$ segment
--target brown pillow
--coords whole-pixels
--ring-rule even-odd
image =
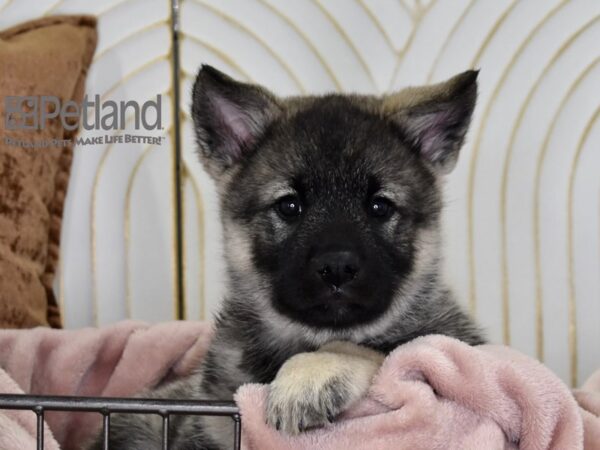
[[[61,327],[60,311],[52,287],[58,261],[61,221],[73,151],[72,145],[27,148],[14,142],[47,142],[53,139],[64,140],[74,139],[75,130],[66,130],[59,118],[48,120],[44,129],[15,129],[7,125],[6,96],[56,96],[62,103],[71,100],[80,103],[83,97],[87,72],[95,50],[97,38],[95,18],[87,16],[55,16],[32,21],[0,32],[0,327],[21,328],[43,325]]]

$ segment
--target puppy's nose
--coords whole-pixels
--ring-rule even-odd
[[[314,256],[311,265],[312,267],[325,283],[338,288],[354,279],[357,275],[360,269],[360,261],[358,256],[355,252],[346,250],[340,251],[330,251]]]

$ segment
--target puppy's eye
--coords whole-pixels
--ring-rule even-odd
[[[368,205],[368,212],[371,217],[380,218],[387,218],[391,215],[393,211],[393,207],[392,203],[388,200],[382,197],[374,197]]]
[[[294,218],[300,216],[302,213],[302,206],[299,198],[295,195],[288,195],[278,200],[276,207],[277,211],[285,218]]]

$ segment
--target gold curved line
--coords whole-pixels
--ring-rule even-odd
[[[99,327],[98,316],[98,295],[97,291],[98,285],[96,276],[97,268],[97,264],[96,255],[97,251],[96,244],[96,228],[95,224],[96,208],[96,189],[100,176],[103,171],[106,160],[108,156],[108,151],[113,144],[110,144],[103,153],[97,167],[92,186],[92,197],[90,205],[91,251],[91,262],[92,268],[91,272],[92,290],[92,310],[93,322],[95,327]],[[117,133],[113,134],[113,136],[120,134],[122,130]]]
[[[288,24],[288,26],[296,32],[311,50],[331,79],[338,91],[342,91],[342,87],[340,82],[335,73],[325,58],[311,40],[290,17],[279,10],[265,0],[258,0],[262,5],[269,9],[275,14]]]
[[[433,62],[427,77],[427,84],[432,82],[433,75],[438,65],[442,55],[445,53],[452,38],[455,34],[458,29],[463,23],[466,17],[476,3],[476,0],[470,0],[470,2],[464,10],[449,32],[442,46],[436,55]]]
[[[94,63],[105,55],[109,51],[113,49],[117,46],[134,37],[140,34],[140,33],[144,33],[152,29],[158,28],[162,25],[168,26],[168,21],[165,19],[158,21],[148,24],[132,33],[128,34],[124,36],[101,51],[94,55],[93,61]]]
[[[405,0],[398,0],[398,2],[403,10],[404,10],[411,19],[412,22],[414,22],[416,17],[415,18],[415,13],[405,2]]]
[[[132,318],[131,284],[130,257],[130,249],[131,245],[130,236],[131,199],[132,190],[135,180],[140,168],[152,149],[156,148],[158,146],[151,144],[145,146],[143,151],[136,161],[131,173],[128,178],[127,187],[125,194],[125,221],[124,225],[125,247],[126,284],[126,310],[127,318]],[[174,126],[173,123],[161,134],[161,136],[171,132]],[[176,284],[176,279],[172,281]]]
[[[327,19],[331,23],[338,33],[354,53],[360,64],[362,66],[371,82],[373,88],[379,91],[379,88],[376,82],[374,74],[364,58],[341,25],[329,11],[322,4],[320,0],[313,0],[313,2]]]
[[[541,279],[541,245],[539,233],[540,225],[539,221],[540,209],[538,200],[540,193],[540,183],[542,168],[545,157],[552,133],[563,109],[569,99],[584,79],[600,62],[600,57],[596,57],[577,78],[563,97],[551,121],[545,136],[537,161],[534,179],[534,199],[533,224],[536,285],[536,323],[538,331],[538,357],[542,362],[544,358],[543,331],[543,289]]]
[[[90,214],[91,220],[91,241],[90,245],[91,249],[92,267],[92,271],[91,275],[92,281],[92,299],[93,319],[95,326],[98,326],[98,309],[97,286],[96,273],[97,267],[96,256],[96,237],[95,218],[96,192],[97,184],[106,160],[110,153],[112,144],[106,148],[99,162],[95,175],[93,186],[92,201],[90,206],[91,210]],[[163,58],[159,57],[152,60],[137,68],[137,69],[123,77],[114,85],[106,91],[100,97],[102,100],[111,95],[114,90],[134,76],[146,68]],[[124,3],[124,1],[117,2],[99,15]],[[92,118],[96,112],[93,110]],[[162,57],[168,57],[170,53]],[[125,123],[130,123],[130,119]]]
[[[206,266],[205,247],[205,214],[204,203],[202,199],[201,191],[197,182],[189,170],[187,162],[183,161],[184,172],[191,183],[194,196],[194,200],[197,210],[197,223],[199,240],[198,257],[200,262],[198,275],[200,284],[199,293],[199,320],[205,320],[206,316],[205,293]]]
[[[197,73],[191,73],[191,72],[187,70],[182,68],[181,71],[180,75],[181,77],[181,81],[186,80],[190,80],[195,81],[196,77],[197,77]],[[246,81],[253,82],[249,80],[248,80],[244,80]]]
[[[99,327],[98,314],[98,292],[97,294],[98,285],[96,276],[97,270],[97,262],[96,255],[97,251],[96,244],[96,228],[95,224],[96,214],[96,202],[97,186],[105,164],[110,148],[115,144],[111,143],[104,151],[98,164],[92,185],[92,196],[90,204],[91,250],[91,262],[92,268],[91,272],[92,290],[92,308],[93,322],[95,327]],[[113,136],[121,134],[124,130],[119,130],[118,132],[113,134]]]
[[[510,322],[509,289],[510,283],[508,265],[507,209],[508,209],[507,201],[508,179],[517,132],[520,130],[525,114],[533,98],[547,73],[564,53],[579,37],[599,20],[599,17],[595,17],[580,28],[563,43],[544,67],[530,89],[520,109],[513,127],[511,133],[505,154],[505,158],[503,164],[501,186],[500,213],[501,231],[501,255],[502,277],[503,281],[502,288],[504,342],[505,345],[510,345]]]
[[[170,52],[159,56],[152,59],[133,70],[122,77],[114,84],[102,94],[100,96],[100,101],[105,101],[109,97],[121,86],[137,75],[151,66],[163,60],[170,60]],[[95,109],[92,109],[91,113],[89,117],[91,118],[95,118]]]
[[[472,61],[471,67],[474,68],[480,61],[485,51],[499,30],[518,3],[518,0],[514,0],[505,11],[501,14],[487,34],[480,46],[475,56]]]
[[[475,281],[475,263],[473,229],[473,225],[470,221],[470,216],[469,207],[467,207],[467,263],[469,272],[468,295],[468,301],[470,313],[475,316],[477,312],[476,286]],[[504,10],[487,34],[482,42],[471,63],[471,68],[476,68],[480,61],[483,54],[501,27],[512,12],[518,3],[517,0],[513,0],[509,7]],[[472,189],[469,184],[468,190]]]
[[[154,147],[151,145],[146,145],[140,156],[137,160],[129,177],[125,196],[126,200],[125,205],[124,238],[125,242],[125,256],[126,278],[126,297],[125,301],[126,311],[126,317],[131,320],[132,317],[131,285],[130,258],[129,254],[131,241],[130,240],[130,206],[131,208],[130,199],[133,183],[133,179],[149,152]]]
[[[569,344],[571,358],[570,362],[571,386],[575,388],[578,384],[578,363],[576,301],[575,275],[574,262],[573,227],[573,203],[575,175],[580,161],[580,157],[584,146],[594,125],[600,116],[600,106],[596,108],[592,117],[587,123],[576,148],[576,152],[574,158],[569,174],[568,195],[568,212],[567,235],[569,287]]]
[[[126,74],[116,83],[115,83],[102,94],[100,98],[104,100],[112,95],[116,89],[124,84],[131,79],[150,67],[164,60],[169,60],[169,53],[166,53],[153,58],[140,66],[139,66],[132,71]]]
[[[290,66],[281,58],[269,44],[245,25],[238,21],[233,17],[221,10],[201,0],[190,0],[193,2],[204,7],[230,24],[246,33],[264,48],[284,70],[294,82],[301,93],[306,93],[306,90],[299,78],[296,75]]]
[[[54,4],[49,7],[42,15],[42,16],[46,16],[50,14],[60,6],[63,2],[63,0],[57,0]]]
[[[391,90],[406,55],[414,43],[414,39],[421,24],[422,17],[426,16],[427,14],[437,2],[437,0],[433,0],[427,5],[426,5],[420,16],[414,20],[414,25],[404,47],[398,57],[396,65],[393,71],[389,82],[387,91]]]
[[[182,296],[183,302],[182,312],[181,316],[183,320],[188,320],[189,305],[188,304],[188,296],[186,291],[187,283],[186,271],[187,265],[187,248],[185,244],[187,226],[186,228],[185,214],[185,187],[188,175],[183,158],[181,157],[180,175],[181,191],[180,219],[181,225],[182,245],[181,266],[179,269],[182,273],[183,280],[182,287],[183,292]],[[177,225],[177,221],[175,221],[175,226]],[[177,200],[175,195],[174,201]],[[172,161],[176,161],[174,157]],[[177,308],[174,309],[177,313]]]
[[[198,257],[200,262],[198,275],[200,280],[199,299],[199,320],[206,320],[206,315],[205,287],[206,283],[206,267],[205,244],[206,240],[205,231],[205,215],[204,204],[200,189],[195,178],[192,176],[187,163],[184,159],[182,159],[183,167],[183,173],[187,175],[192,184],[197,210],[197,221],[199,241]],[[181,125],[187,120],[191,120],[183,108],[181,111],[183,118]]]
[[[99,18],[104,15],[122,5],[132,0],[120,0],[122,1],[117,1],[103,10],[95,14],[98,18]]]
[[[383,26],[378,19],[374,12],[369,8],[367,4],[365,4],[363,0],[356,0],[357,3],[370,19],[377,28],[381,34],[384,38],[387,44],[394,53],[399,53],[399,51],[395,46],[391,38]]]
[[[96,207],[97,189],[100,177],[104,169],[105,163],[115,143],[111,143],[105,148],[97,167],[92,186],[92,192],[90,221],[91,229],[91,248],[92,270],[92,300],[93,318],[94,326],[99,327],[98,316],[98,298],[97,287],[98,287],[96,275],[97,271],[97,262],[96,255],[97,251],[96,244],[96,229],[95,225],[96,221]],[[117,130],[119,131],[111,136],[116,136],[121,134],[126,130]],[[132,118],[131,117],[126,123],[131,122]]]
[[[6,0],[6,2],[1,6],[0,7],[0,12],[4,11],[11,3],[14,0]]]
[[[247,71],[243,68],[234,60],[228,55],[218,48],[210,44],[205,41],[190,34],[186,34],[182,33],[182,43],[184,39],[189,39],[198,45],[204,47],[211,52],[215,54],[233,68],[246,78],[246,81],[254,81]],[[186,71],[181,66],[181,72],[194,79],[196,75]]]
[[[97,267],[96,252],[96,237],[95,218],[97,191],[100,178],[104,169],[106,162],[116,143],[112,142],[104,150],[104,152],[99,161],[94,176],[94,180],[92,184],[92,190],[90,222],[91,228],[91,248],[92,270],[92,301],[94,322],[95,326],[98,326],[98,303],[97,288],[96,271]],[[116,136],[122,134],[134,120],[134,116],[130,116],[125,123],[125,129],[116,131],[112,136]],[[163,91],[158,95],[164,95],[168,91]]]
[[[468,174],[467,215],[467,247],[469,274],[469,307],[471,314],[476,315],[476,305],[475,263],[474,246],[474,191],[476,167],[478,160],[478,156],[484,129],[496,97],[497,97],[515,63],[532,39],[551,17],[567,4],[567,1],[562,1],[548,12],[527,35],[509,61],[505,67],[499,80],[494,89],[483,113],[479,127],[475,138],[471,156],[469,163]],[[475,67],[483,53],[479,51],[471,66]],[[503,13],[502,22],[507,17]],[[491,40],[491,36],[487,41],[486,46]],[[495,27],[497,31],[500,27]]]
[[[469,271],[469,292],[468,296],[469,300],[469,309],[472,315],[476,315],[476,300],[475,269],[475,261],[474,250],[469,242],[473,240],[473,233],[472,224],[469,224],[469,213],[468,214],[467,225],[468,233],[467,256]],[[471,64],[471,68],[476,68],[483,54],[489,45],[491,41],[518,3],[514,0],[509,6],[500,16],[488,33],[482,42]]]
[[[416,5],[415,12],[415,20],[418,21],[422,19],[422,18],[426,13],[431,5],[435,0],[431,0],[428,2],[422,3],[417,0],[415,0]]]

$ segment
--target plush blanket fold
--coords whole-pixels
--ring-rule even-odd
[[[198,322],[171,322],[155,325],[132,321],[126,321],[99,329],[89,328],[78,330],[53,330],[45,328],[38,328],[31,330],[0,330],[0,367],[14,379],[22,391],[33,394],[45,395],[108,396],[113,397],[132,396],[172,379],[189,374],[202,360],[212,336],[212,329],[209,324]],[[46,415],[48,425],[64,450],[78,449],[81,443],[87,440],[100,423],[100,415],[92,413],[76,413],[50,412]],[[9,450],[34,447],[21,447],[9,446],[4,439],[10,426],[3,426],[6,415],[0,415],[0,449]],[[0,378],[0,391],[13,393],[14,389]],[[35,417],[34,413],[22,412],[32,420],[35,432]]]
[[[418,449],[558,449],[600,449],[600,372],[573,394],[554,374],[541,364],[513,350],[498,346],[471,347],[453,339],[441,336],[427,336],[401,346],[388,356],[373,382],[368,395],[330,426],[293,437],[283,435],[265,424],[264,406],[268,387],[263,385],[246,385],[237,390],[236,399],[242,412],[243,446],[245,450],[351,449],[355,450]],[[210,325],[197,322],[176,322],[154,325],[128,321],[104,328],[69,331],[38,329],[24,331],[0,330],[0,391],[52,395],[130,396],[191,372],[199,364],[207,349],[212,333]],[[76,449],[94,433],[100,423],[99,414],[49,413],[47,417],[46,449]],[[0,450],[34,448],[35,416],[32,412],[2,411],[0,415]]]
[[[574,391],[574,395],[581,408],[585,432],[584,437],[584,448],[587,450],[592,449],[596,450],[600,449],[600,370],[597,370],[584,384],[581,388]]]
[[[355,407],[339,423],[292,438],[287,437],[266,426],[263,413],[267,387],[255,385],[242,386],[236,395],[243,417],[243,442],[246,450],[281,449],[380,449],[478,449],[549,449],[566,450],[583,448],[583,430],[581,413],[570,391],[556,376],[540,363],[506,347],[488,346],[471,347],[459,341],[443,336],[427,336],[403,345],[390,354],[374,379],[368,397]]]

